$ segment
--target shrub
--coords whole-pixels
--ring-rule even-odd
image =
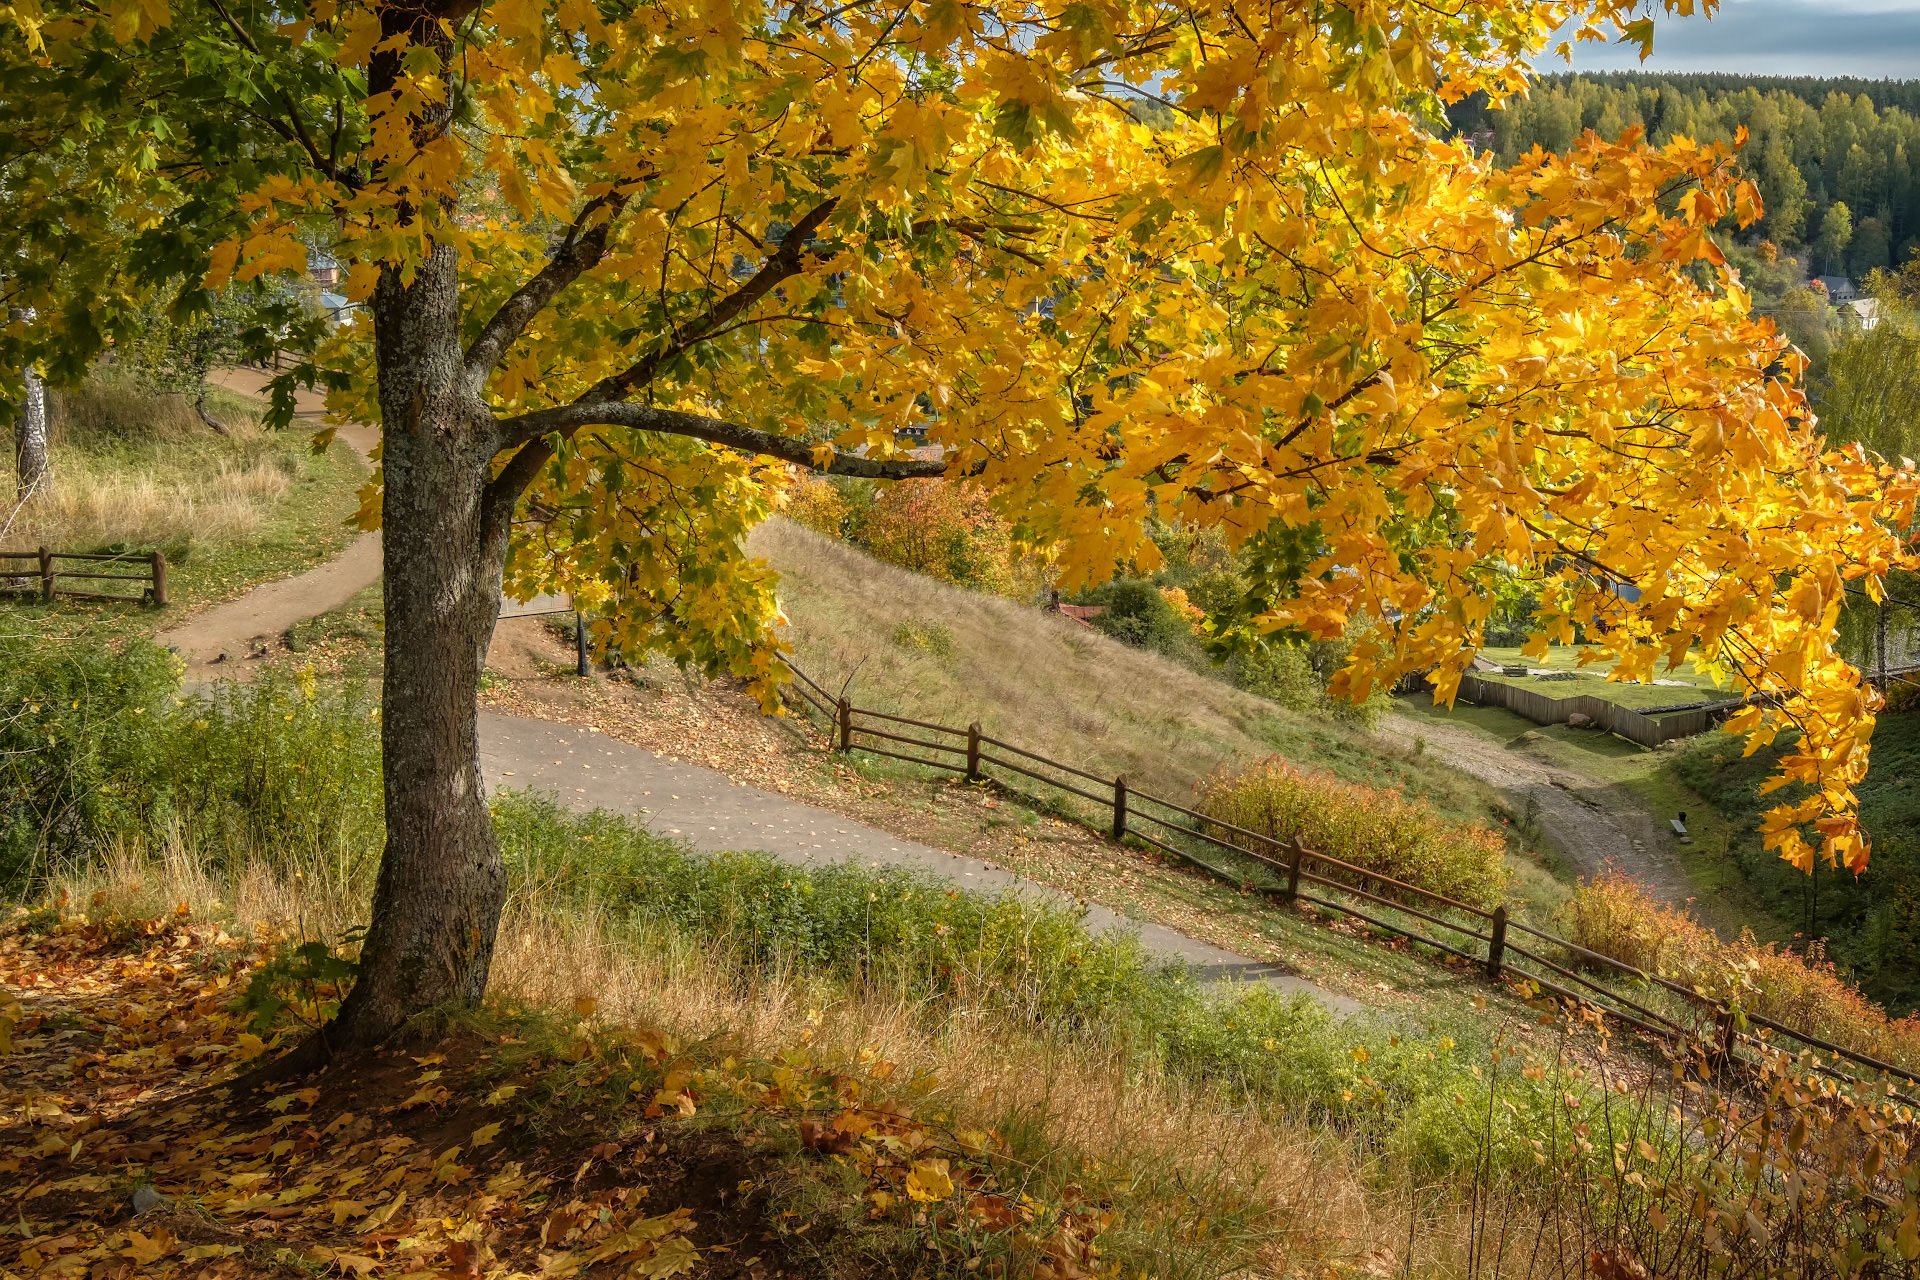
[[[854,509],[842,487],[825,477],[804,475],[794,478],[787,490],[787,500],[783,513],[790,519],[814,531],[833,538],[845,538]]]
[[[1083,599],[1104,609],[1091,620],[1099,630],[1132,646],[1169,656],[1197,667],[1205,665],[1191,616],[1178,605],[1192,607],[1181,594],[1179,605],[1149,579],[1130,577],[1116,579],[1087,594]]]
[[[105,835],[138,827],[156,772],[153,759],[166,732],[162,721],[177,679],[169,656],[152,645],[136,644],[117,654],[98,646],[47,647],[19,638],[0,639],[0,889],[21,886],[43,875],[56,860],[81,855]]]
[[[1401,793],[1304,771],[1277,756],[1245,770],[1217,775],[1201,784],[1198,808],[1211,817],[1280,842],[1300,840],[1310,849],[1374,872],[1487,908],[1503,900],[1508,874],[1504,861],[1505,841],[1491,830],[1441,818],[1427,805]]]
[[[1014,582],[1011,528],[990,508],[985,491],[976,485],[939,479],[905,480],[878,489],[869,508],[849,521],[852,540],[880,559],[940,581],[996,593],[1008,592]]]
[[[142,843],[180,834],[218,859],[239,859],[256,852],[280,867],[371,858],[381,845],[378,731],[372,705],[357,686],[321,687],[308,675],[267,674],[255,682],[182,696],[173,657],[149,643],[137,640],[122,650],[77,645],[55,650],[22,642],[0,644],[0,705],[13,711],[0,714],[0,890],[28,887],[65,862],[93,858],[115,842]]]
[[[1749,931],[1727,942],[1685,913],[1654,901],[1638,884],[1619,872],[1610,872],[1583,883],[1562,910],[1561,918],[1570,942],[1726,1001],[1740,1008],[1908,1068],[1920,1067],[1920,1018],[1892,1019],[1839,973],[1818,942],[1803,955],[1756,941]]]

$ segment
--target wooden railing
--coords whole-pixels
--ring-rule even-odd
[[[166,560],[160,551],[120,554],[58,553],[42,547],[32,551],[14,552],[0,551],[0,593],[32,595],[50,603],[56,596],[107,601],[139,601],[164,606],[167,602]],[[140,585],[139,594],[70,587],[64,584],[77,581],[88,583],[120,582]],[[136,572],[114,572],[115,567],[136,568]],[[79,564],[84,568],[62,568],[63,564]]]
[[[1743,1050],[1780,1049],[1810,1054],[1809,1066],[1833,1078],[1862,1081],[1861,1070],[1920,1087],[1920,1075],[1633,966],[1511,917],[1506,905],[1483,908],[1308,848],[1298,840],[1280,841],[1131,787],[1123,778],[1107,778],[985,734],[978,723],[958,728],[854,706],[790,663],[796,679],[785,688],[791,704],[826,721],[834,751],[861,751],[952,773],[976,782],[998,781],[988,770],[1003,771],[1089,802],[1104,811],[1100,826],[1115,840],[1133,839],[1284,907],[1302,903],[1360,920],[1373,928],[1465,962],[1497,982],[1516,982],[1560,999],[1596,1008],[1645,1035],[1674,1044],[1700,1047],[1715,1065],[1733,1066]],[[1233,867],[1237,859],[1260,869],[1263,879]],[[1667,999],[1667,1009],[1654,1008],[1654,992]]]

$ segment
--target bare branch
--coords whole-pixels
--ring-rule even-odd
[[[651,381],[664,363],[714,334],[772,291],[778,284],[801,271],[809,240],[837,206],[837,196],[818,204],[790,228],[777,250],[770,254],[759,270],[735,291],[713,305],[687,327],[619,373],[602,380],[577,399],[576,404],[618,401]]]
[[[801,439],[688,412],[654,407],[630,401],[579,401],[555,408],[535,411],[500,421],[505,447],[539,441],[552,434],[567,436],[584,427],[599,425],[623,427],[697,439],[749,453],[769,456],[822,473],[876,479],[934,478],[950,473],[945,459],[877,459],[836,451],[823,461],[815,457],[813,444]],[[517,453],[507,466],[513,469],[521,457]],[[521,484],[531,479],[530,470]]]

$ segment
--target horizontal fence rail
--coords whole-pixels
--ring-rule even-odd
[[[1101,807],[1111,818],[1103,823],[1114,840],[1132,839],[1282,905],[1303,904],[1347,916],[1478,968],[1495,981],[1510,981],[1569,1002],[1588,1005],[1655,1039],[1703,1048],[1711,1062],[1732,1063],[1743,1047],[1780,1049],[1789,1040],[1803,1053],[1822,1054],[1912,1086],[1920,1086],[1920,1074],[1770,1019],[1514,919],[1504,905],[1484,908],[1272,836],[1237,826],[1178,803],[1131,788],[1124,778],[1107,778],[983,733],[978,722],[961,729],[853,705],[789,662],[795,678],[784,690],[790,704],[830,724],[833,750],[858,750],[964,776],[972,782],[995,781],[989,767],[1030,780]],[[1650,1006],[1640,997],[1652,989],[1676,998],[1697,1015],[1692,1025]],[[1232,859],[1255,866],[1273,882],[1258,882],[1230,865]],[[1827,1075],[1864,1082],[1861,1076],[1816,1061],[1812,1067]],[[1447,936],[1420,931],[1415,922]]]
[[[56,596],[105,601],[138,601],[163,606],[167,604],[167,568],[164,555],[159,551],[118,554],[96,553],[61,553],[42,547],[32,551],[0,551],[0,594],[33,596],[50,603]],[[67,587],[65,582],[137,584],[138,593]],[[62,568],[66,564],[81,565],[85,568]],[[114,572],[115,568],[130,569],[134,572]]]

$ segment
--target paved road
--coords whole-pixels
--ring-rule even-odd
[[[790,798],[742,784],[704,767],[672,762],[589,729],[484,711],[481,716],[482,762],[491,787],[528,788],[550,794],[572,808],[599,808],[641,818],[656,832],[676,836],[705,852],[757,849],[799,866],[845,861],[912,869],[972,890],[995,893],[1011,890],[1064,903],[1066,895],[993,865],[914,842]],[[1285,972],[1156,924],[1131,920],[1101,905],[1079,904],[1090,929],[1134,929],[1151,955],[1187,962],[1207,980],[1258,980],[1314,999],[1343,1016],[1361,1011],[1362,1005]]]

